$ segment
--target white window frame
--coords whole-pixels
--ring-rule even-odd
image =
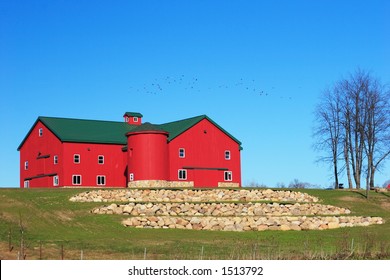
[[[28,170],[28,169],[29,165],[28,167],[29,163],[30,162],[26,161],[24,163],[24,170]]]
[[[53,186],[58,186],[59,184],[59,177],[60,176],[56,175],[54,176],[53,177]]]
[[[54,165],[57,165],[58,163],[58,155],[54,155],[53,157],[53,161]]]
[[[130,173],[129,176],[129,181],[134,181],[134,173]]]
[[[133,117],[133,122],[137,123],[138,121],[138,117]]]
[[[178,172],[178,180],[187,180],[187,170],[185,169],[179,169]]]
[[[98,164],[103,165],[104,163],[104,155],[98,155]],[[103,162],[100,162],[101,161]]]
[[[29,180],[25,180],[24,183],[24,188],[29,188],[30,186],[30,181]]]
[[[224,171],[224,181],[232,181],[233,177],[232,175],[232,171]]]
[[[96,183],[98,186],[102,186],[106,185],[106,176],[104,175],[97,175],[96,178]],[[103,178],[103,183],[102,181]]]
[[[38,133],[39,137],[42,137],[43,135],[43,128],[39,128]]]
[[[72,175],[72,185],[81,185],[82,183],[82,176],[77,174],[73,174],[75,175]],[[79,177],[79,183],[76,182],[75,184],[75,178],[78,177]]]
[[[80,154],[74,154],[73,157],[73,162],[76,164],[80,164],[81,160],[81,158]],[[76,157],[78,157],[78,162],[76,162]]]
[[[224,154],[225,160],[230,160],[231,158],[231,154],[230,150],[225,150]]]
[[[179,148],[179,158],[185,158],[185,148]]]

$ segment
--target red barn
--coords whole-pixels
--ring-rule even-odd
[[[151,186],[175,187],[186,186],[200,187],[241,186],[241,167],[240,160],[241,142],[235,138],[206,115],[199,116],[163,124],[142,123],[142,114],[127,111],[124,115],[124,122],[89,120],[47,117],[39,117],[34,124],[18,148],[20,152],[20,188],[77,186],[88,187],[147,187]]]

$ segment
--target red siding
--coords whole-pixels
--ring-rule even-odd
[[[216,187],[219,182],[224,182],[224,170],[215,170],[218,169],[225,169],[232,172],[232,182],[241,185],[240,156],[240,145],[222,131],[206,119],[204,119],[194,126],[174,139],[169,143],[170,163],[170,180],[174,181],[178,181],[178,170],[187,167],[192,167],[195,169],[187,169],[187,181],[194,181],[195,186],[200,187]],[[185,158],[179,158],[179,148],[185,148]],[[225,160],[225,151],[230,151],[230,160]]]
[[[57,187],[53,185],[53,176],[58,176],[59,183],[58,187],[72,186],[72,175],[81,175],[81,186],[97,186],[97,176],[105,176],[105,184],[100,187],[123,187],[127,185],[126,176],[126,167],[127,163],[126,152],[122,152],[123,145],[95,144],[85,143],[63,143],[48,129],[40,122],[38,122],[24,143],[20,150],[20,185],[23,189],[26,178],[30,178],[29,183],[29,188],[40,187]],[[76,165],[73,161],[74,154],[80,154],[80,163]],[[98,164],[98,155],[104,155],[104,164]],[[54,164],[54,156],[58,156],[58,164]],[[24,167],[25,161],[28,161],[28,171]],[[43,128],[43,134],[39,137],[39,129]]]
[[[90,143],[64,143],[64,153],[65,157],[63,162],[64,168],[64,186],[74,186],[72,180],[72,175],[82,175],[81,182],[81,186],[122,187],[126,186],[126,152],[122,152],[123,145],[95,144]],[[97,176],[105,176],[105,185],[97,185]],[[98,164],[98,155],[104,155],[104,164]],[[74,163],[74,155],[76,154],[80,155],[80,163]]]
[[[149,132],[131,133],[128,136],[128,173],[134,173],[134,180],[169,180],[168,148],[167,139],[167,134],[163,132],[153,131]]]
[[[54,163],[54,156],[57,155],[60,162],[63,156],[63,152],[62,145],[58,138],[43,124],[41,122],[37,122],[20,150],[20,185],[23,189],[26,178],[30,178],[29,183],[29,187],[53,187],[53,174],[57,174],[60,179],[60,186],[61,184],[61,179],[63,176],[63,169],[61,164],[55,164]],[[25,170],[24,165],[27,160],[29,169]],[[42,135],[39,137],[39,129],[42,129]],[[37,177],[42,176],[44,177]]]
[[[185,181],[194,181],[195,187],[217,187],[219,182],[229,182],[241,184],[240,155],[240,145],[207,119],[204,119],[168,143],[166,133],[161,131],[142,131],[130,133],[128,137],[128,152],[122,152],[123,145],[111,144],[78,143],[62,142],[42,123],[38,121],[31,131],[20,150],[20,186],[23,187],[25,179],[29,181],[29,187],[54,187],[53,182],[54,176],[58,176],[59,183],[57,187],[71,186],[126,187],[130,173],[134,173],[134,180],[163,180],[178,181],[178,171],[184,168],[187,172],[187,177]],[[81,175],[81,185],[74,185],[72,181],[72,175]],[[223,174],[228,171],[232,173],[232,181],[226,181]],[[97,176],[105,176],[105,185],[98,185]],[[182,147],[185,151],[185,158],[179,158],[179,151]],[[74,154],[80,155],[80,163],[74,163]],[[98,159],[99,155],[104,156],[104,164],[99,164]],[[230,159],[225,159],[225,151],[230,151]],[[54,164],[54,156],[58,156],[58,164]],[[24,165],[28,160],[28,170]],[[39,135],[39,129],[42,129],[42,136]]]

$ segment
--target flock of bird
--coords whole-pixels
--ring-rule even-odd
[[[281,99],[292,99],[292,96],[278,95],[275,86],[268,89],[259,86],[255,79],[247,79],[241,78],[235,81],[216,84],[207,83],[206,85],[197,77],[187,77],[183,74],[178,76],[166,76],[162,78],[156,78],[151,82],[141,84],[138,86],[132,86],[128,89],[130,93],[153,94],[155,95],[172,92],[172,90],[190,93],[212,92],[216,90],[233,90],[238,93],[243,94],[249,93],[264,97],[273,96],[279,97]]]

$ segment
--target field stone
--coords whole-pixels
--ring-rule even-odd
[[[91,210],[93,214],[114,214],[131,215],[139,218],[125,219],[122,223],[128,226],[160,228],[181,228],[201,230],[232,230],[236,231],[261,230],[306,230],[310,229],[317,230],[356,226],[367,226],[373,224],[383,224],[383,219],[379,217],[355,217],[345,216],[352,212],[348,209],[327,205],[316,204],[319,199],[306,194],[293,191],[279,191],[256,189],[227,190],[223,189],[215,190],[197,190],[187,189],[178,191],[166,189],[157,190],[139,189],[126,189],[124,190],[100,190],[84,192],[70,198],[71,202],[106,201],[127,201],[131,204],[119,204],[114,203]],[[295,201],[295,204],[284,204],[280,201]],[[274,201],[276,203],[259,203],[260,200]],[[312,217],[312,215],[336,215],[341,217],[329,216]],[[191,204],[187,202],[201,202],[198,204]],[[178,215],[183,218],[172,218]],[[240,200],[244,203],[236,203]]]
[[[335,229],[340,227],[340,224],[337,222],[329,222],[328,224],[328,228],[331,229]]]

